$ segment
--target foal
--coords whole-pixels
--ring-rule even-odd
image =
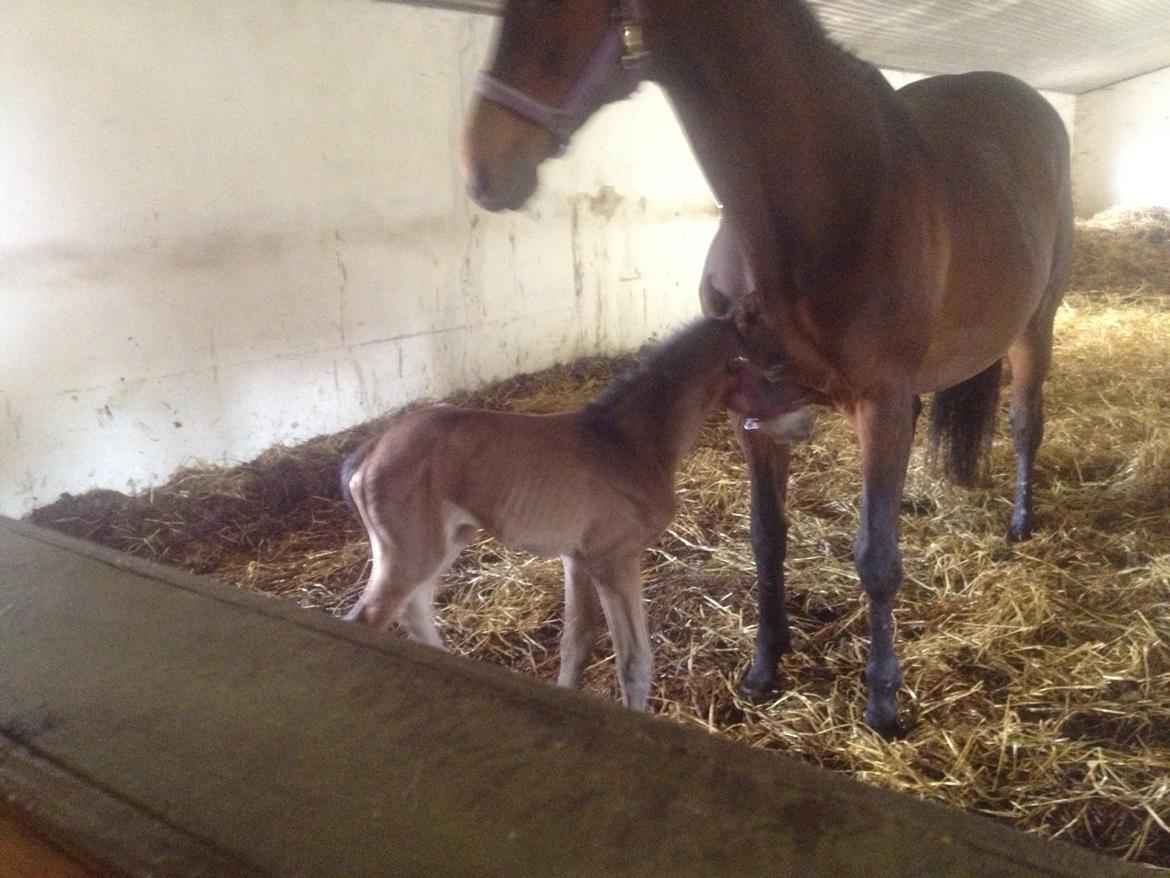
[[[751,414],[765,406],[770,386],[740,357],[741,345],[731,321],[708,319],[699,320],[661,345],[640,368],[616,380],[604,393],[577,411],[554,414],[527,414],[435,406],[406,413],[387,430],[358,448],[342,465],[342,491],[356,509],[372,544],[372,571],[368,584],[346,617],[386,630],[396,618],[412,639],[441,648],[444,644],[432,618],[432,596],[439,578],[481,528],[508,545],[546,557],[561,556],[565,577],[565,614],[558,685],[577,686],[591,654],[603,612],[613,639],[623,703],[636,710],[645,711],[651,680],[651,650],[640,590],[640,554],[663,532],[675,513],[674,474],[708,417],[722,405]]]

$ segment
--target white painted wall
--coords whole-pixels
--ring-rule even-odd
[[[412,400],[596,352],[622,351],[697,313],[698,273],[716,220],[712,199],[663,97],[649,88],[589,122],[566,158],[544,169],[544,190],[526,213],[497,216],[473,208],[458,177],[455,154],[471,78],[488,49],[495,18],[362,0],[58,0],[3,0],[0,24],[0,514],[20,514],[65,492],[104,487],[126,490],[156,484],[191,459],[247,459],[267,447],[346,427]]]
[[[1074,184],[1078,216],[1086,217],[1113,206],[1170,206],[1170,67],[1078,96],[1076,107],[1077,140],[1074,152]]]
[[[665,102],[651,92],[602,114],[545,177],[546,190],[527,213],[495,217],[473,208],[458,177],[455,154],[471,77],[487,50],[495,18],[354,0],[108,0],[4,0],[0,40],[0,512],[12,514],[92,486],[128,489],[158,483],[188,459],[246,459],[268,446],[342,428],[409,401],[598,351],[625,349],[697,312],[697,277],[715,221],[714,204]]]

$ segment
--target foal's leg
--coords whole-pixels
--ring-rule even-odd
[[[582,561],[563,555],[562,560],[565,576],[565,597],[564,628],[560,643],[560,668],[557,685],[570,688],[579,686],[583,671],[593,652],[597,632],[602,621],[602,609],[592,576]]]
[[[435,623],[433,609],[433,595],[439,579],[450,565],[449,563],[441,566],[439,571],[432,577],[420,585],[415,587],[399,611],[398,620],[412,640],[440,649],[447,649],[441,634]]]
[[[854,413],[853,424],[860,444],[862,475],[860,526],[854,545],[854,557],[861,584],[868,597],[871,640],[866,672],[868,702],[864,717],[867,725],[886,737],[896,734],[896,693],[901,684],[901,672],[894,650],[892,624],[892,604],[902,577],[901,559],[898,546],[899,530],[898,516],[913,436],[913,396],[903,393],[891,393],[882,398],[860,402]]]
[[[788,526],[785,513],[786,490],[791,454],[790,447],[769,438],[759,430],[745,431],[739,419],[733,416],[737,438],[746,457],[750,476],[751,496],[750,536],[757,569],[757,596],[759,608],[755,656],[740,684],[741,693],[748,698],[760,698],[778,689],[777,665],[781,655],[790,649],[790,629],[785,600],[784,567]]]
[[[638,711],[646,711],[652,672],[652,656],[641,592],[640,559],[637,555],[611,561],[597,569],[596,583],[600,599],[609,627],[615,651],[617,675],[624,705]]]
[[[1035,457],[1044,433],[1043,386],[1051,361],[1055,308],[1046,303],[1008,352],[1012,373],[1012,397],[1009,414],[1016,457],[1015,495],[1009,530],[1009,540],[1018,541],[1029,537],[1032,529],[1032,491]]]
[[[371,576],[358,600],[344,618],[348,621],[359,621],[387,631],[395,620],[399,621],[413,640],[444,649],[442,638],[434,623],[431,605],[434,588],[442,575],[451,565],[469,539],[464,529],[452,527],[439,512],[409,516],[399,512],[391,530],[379,509],[369,509],[358,503],[359,514],[367,528],[372,550]]]

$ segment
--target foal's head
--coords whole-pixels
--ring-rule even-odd
[[[535,192],[537,167],[543,160],[560,152],[573,134],[601,105],[628,96],[640,79],[636,69],[642,56],[640,24],[633,18],[640,10],[640,0],[507,0],[491,66],[476,80],[477,93],[463,137],[463,175],[474,199],[487,210],[517,209]]]

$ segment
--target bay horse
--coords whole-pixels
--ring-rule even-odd
[[[1017,460],[1009,538],[1023,539],[1031,532],[1033,465],[1043,431],[1042,386],[1050,365],[1053,321],[1068,274],[1072,229],[1068,136],[1057,113],[1035,90],[1010,76],[987,72],[929,77],[895,91],[877,70],[833,43],[804,0],[507,0],[490,68],[481,73],[463,139],[462,169],[471,195],[487,210],[519,208],[536,189],[538,165],[561,152],[575,131],[603,104],[626,97],[645,78],[664,88],[723,212],[723,224],[742,250],[749,290],[737,319],[752,360],[817,403],[840,409],[856,432],[861,456],[860,522],[853,559],[869,604],[870,642],[865,723],[886,736],[897,732],[896,694],[902,679],[893,644],[892,605],[902,577],[898,517],[919,395],[933,391],[932,440],[954,481],[974,483],[991,434],[1002,358],[1010,360],[1012,380],[1010,419]],[[770,692],[777,684],[776,664],[789,639],[783,608],[784,499],[790,451],[760,439],[749,449],[760,608],[756,654],[740,686],[749,696]]]
[[[660,345],[637,370],[615,381],[603,394],[579,410],[553,415],[480,410],[440,405],[410,411],[354,451],[341,466],[341,491],[364,525],[371,543],[372,564],[369,582],[345,618],[386,629],[397,619],[413,640],[444,648],[433,619],[432,600],[437,581],[481,528],[505,544],[546,557],[562,557],[566,605],[558,685],[577,686],[591,654],[602,615],[607,619],[616,655],[616,670],[624,704],[645,711],[651,682],[651,649],[640,589],[640,555],[663,532],[675,514],[674,475],[710,415],[721,405],[750,414],[775,410],[770,385],[742,357],[743,345],[732,321],[704,318]]]

